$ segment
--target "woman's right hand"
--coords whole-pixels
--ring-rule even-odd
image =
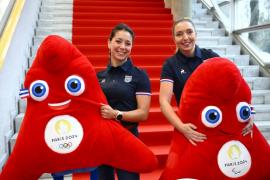
[[[102,104],[101,105],[100,109],[101,111],[101,116],[106,119],[115,119],[115,117],[117,113],[117,111],[113,109],[110,105]]]
[[[194,145],[196,145],[196,142],[202,142],[206,139],[206,135],[203,134],[196,131],[197,128],[194,124],[190,123],[183,123],[180,118],[179,118],[175,112],[175,111],[171,104],[171,100],[173,95],[173,83],[165,81],[162,81],[160,84],[160,90],[159,97],[160,107],[162,112],[165,116],[168,121],[180,132]]]
[[[198,132],[196,131],[197,127],[194,124],[190,123],[186,123],[182,124],[182,125],[180,129],[180,132],[188,139],[190,143],[196,146],[197,145],[196,142],[202,142],[207,139],[206,135]]]

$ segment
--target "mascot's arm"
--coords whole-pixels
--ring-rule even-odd
[[[110,132],[114,133],[117,131],[118,136],[113,136],[114,145],[117,150],[113,152],[113,156],[112,154],[113,159],[112,161],[107,163],[109,165],[120,168],[120,169],[124,169],[128,171],[141,173],[150,172],[156,169],[158,165],[158,162],[156,157],[150,149],[138,139],[133,137],[135,136],[123,128],[118,128],[117,126],[118,124],[113,123],[109,125],[109,127],[112,131]]]

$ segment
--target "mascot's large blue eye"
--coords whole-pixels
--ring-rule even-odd
[[[222,121],[222,114],[219,108],[215,106],[207,106],[202,112],[202,117],[201,115],[202,122],[204,125],[210,128],[213,128],[218,126]]]
[[[236,113],[239,121],[242,122],[247,122],[251,116],[251,109],[248,103],[244,102],[240,102],[236,107]]]
[[[76,75],[71,75],[73,76],[70,76],[66,79],[65,84],[65,88],[66,90],[70,95],[77,96],[81,95],[84,91],[85,89],[85,85],[84,80],[80,77]]]
[[[39,80],[32,82],[30,86],[30,95],[34,100],[38,101],[42,101],[47,98],[49,92],[49,88],[46,82],[42,80]]]

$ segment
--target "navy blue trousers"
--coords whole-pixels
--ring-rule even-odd
[[[118,169],[110,166],[104,165],[103,165],[99,167],[98,166],[99,180],[115,180],[115,172],[119,180],[139,180],[140,178],[140,177],[139,173],[130,172],[125,170]],[[131,133],[137,137],[139,135],[137,126],[130,129],[128,129]]]

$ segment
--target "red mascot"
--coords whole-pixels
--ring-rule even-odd
[[[207,139],[203,142],[197,144],[197,146],[192,145],[182,134],[175,130],[170,151],[165,169],[161,176],[160,180],[172,180],[188,178],[203,180],[223,180],[227,179],[248,180],[270,180],[270,146],[254,124],[253,129],[253,133],[245,136],[241,134],[242,130],[252,118],[254,110],[251,106],[251,93],[250,89],[237,68],[233,63],[226,59],[222,58],[213,58],[207,60],[198,67],[187,82],[184,89],[181,99],[178,114],[182,121],[186,123],[192,123],[196,126],[198,131],[207,135]]]
[[[113,120],[106,120],[101,117],[100,108],[100,103],[107,104],[106,99],[99,85],[94,69],[88,59],[79,52],[74,46],[64,39],[58,36],[48,36],[42,43],[38,50],[37,55],[33,64],[26,76],[25,83],[25,96],[29,95],[27,99],[27,108],[23,122],[13,151],[4,167],[0,176],[0,180],[36,180],[44,173],[59,172],[72,169],[95,167],[104,164],[134,172],[148,172],[154,170],[157,166],[157,160],[153,153],[139,140],[126,130],[119,124]]]

